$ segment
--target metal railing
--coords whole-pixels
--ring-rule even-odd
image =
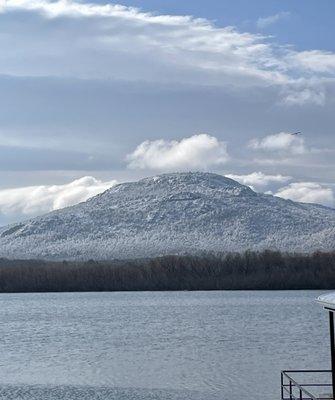
[[[313,381],[315,380],[305,383],[298,383],[297,380],[299,378],[293,378],[292,375],[297,375],[307,377],[309,381],[313,373],[314,374],[318,374],[318,380],[321,374],[328,374],[327,380],[331,380],[331,370],[285,370],[281,372],[281,400],[326,400],[333,399],[332,391],[333,389],[331,383],[317,383]],[[310,393],[317,388],[321,389],[323,388],[327,389],[327,393],[320,394]]]

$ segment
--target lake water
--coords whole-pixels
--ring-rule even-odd
[[[110,399],[130,400],[219,399],[280,399],[280,370],[292,368],[329,368],[328,314],[314,301],[319,291],[280,291],[274,292],[252,291],[211,292],[62,293],[56,294],[0,294],[0,399]]]

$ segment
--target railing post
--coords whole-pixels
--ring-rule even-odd
[[[302,390],[300,388],[300,400],[302,400]]]
[[[332,311],[329,311],[329,317],[330,335],[330,339],[331,355],[331,359],[332,379],[332,390],[333,398],[334,400],[335,390],[335,349],[334,330],[334,315]]]
[[[281,371],[281,400],[285,399],[284,398],[283,385],[284,383],[283,374]]]
[[[289,388],[290,400],[292,400],[292,382],[290,379],[289,384]]]

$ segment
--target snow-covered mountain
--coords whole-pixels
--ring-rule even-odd
[[[256,193],[248,187],[228,178],[213,173],[171,173],[148,178],[135,182],[120,184],[83,203],[46,214],[23,223],[0,228],[0,257],[21,258],[80,259],[98,259],[144,257],[167,254],[186,253],[197,253],[203,251],[239,251],[249,249],[276,249],[307,252],[315,250],[335,250],[335,210],[317,205],[298,203],[268,195]]]

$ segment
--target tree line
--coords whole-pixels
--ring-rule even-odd
[[[149,259],[127,260],[70,262],[66,261],[61,262],[37,260],[16,260],[0,259],[0,292],[51,292],[74,291],[142,291],[183,290],[275,290],[298,289],[335,289],[335,252],[318,252],[311,254],[293,254],[274,251],[265,251],[259,252],[247,251],[243,253],[208,254],[200,256],[185,255],[181,256],[174,255]]]

